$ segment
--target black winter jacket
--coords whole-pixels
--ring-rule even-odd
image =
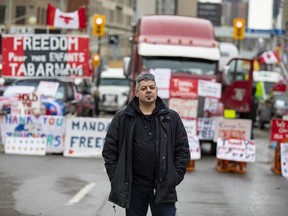
[[[157,113],[156,130],[156,198],[155,203],[158,204],[177,201],[176,186],[183,180],[187,165],[190,159],[190,154],[187,134],[182,122],[177,112],[176,112],[168,108],[158,96],[157,103],[161,103],[161,110]],[[125,109],[118,112],[114,116],[107,132],[103,149],[102,156],[104,157],[106,170],[111,183],[111,191],[108,200],[124,208],[129,208],[132,182],[132,155],[133,137],[135,122],[135,110],[130,102]],[[132,100],[138,100],[136,97]]]

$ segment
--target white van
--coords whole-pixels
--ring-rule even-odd
[[[129,81],[124,75],[123,73],[123,69],[121,68],[109,68],[102,72],[101,73],[99,83],[99,110],[102,111],[108,111],[115,112],[125,107],[128,101],[128,96],[130,88]]]

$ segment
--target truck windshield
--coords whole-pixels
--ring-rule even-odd
[[[166,57],[143,57],[142,59],[143,69],[145,70],[161,68],[166,68],[171,69],[172,74],[173,73],[187,73],[197,75],[214,75],[216,74],[217,66],[217,62],[215,61],[199,59],[192,58],[188,58],[170,57],[164,56]]]

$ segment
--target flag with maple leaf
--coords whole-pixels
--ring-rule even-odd
[[[64,12],[50,4],[48,4],[47,13],[47,24],[56,28],[71,29],[85,29],[86,27],[86,11],[85,7],[82,7],[77,10],[73,12]]]
[[[267,51],[261,54],[261,56],[259,58],[259,62],[263,64],[275,64],[280,62],[280,57],[278,52],[276,51],[274,51],[270,50],[272,51]]]

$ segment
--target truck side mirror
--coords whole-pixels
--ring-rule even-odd
[[[231,74],[229,69],[230,69],[229,65],[225,65],[227,66],[224,66],[224,69],[222,75],[222,80],[225,85],[230,85],[232,82],[232,74]]]
[[[124,75],[128,78],[128,77],[130,74],[130,68],[131,58],[129,57],[124,57],[123,60],[123,71]]]

